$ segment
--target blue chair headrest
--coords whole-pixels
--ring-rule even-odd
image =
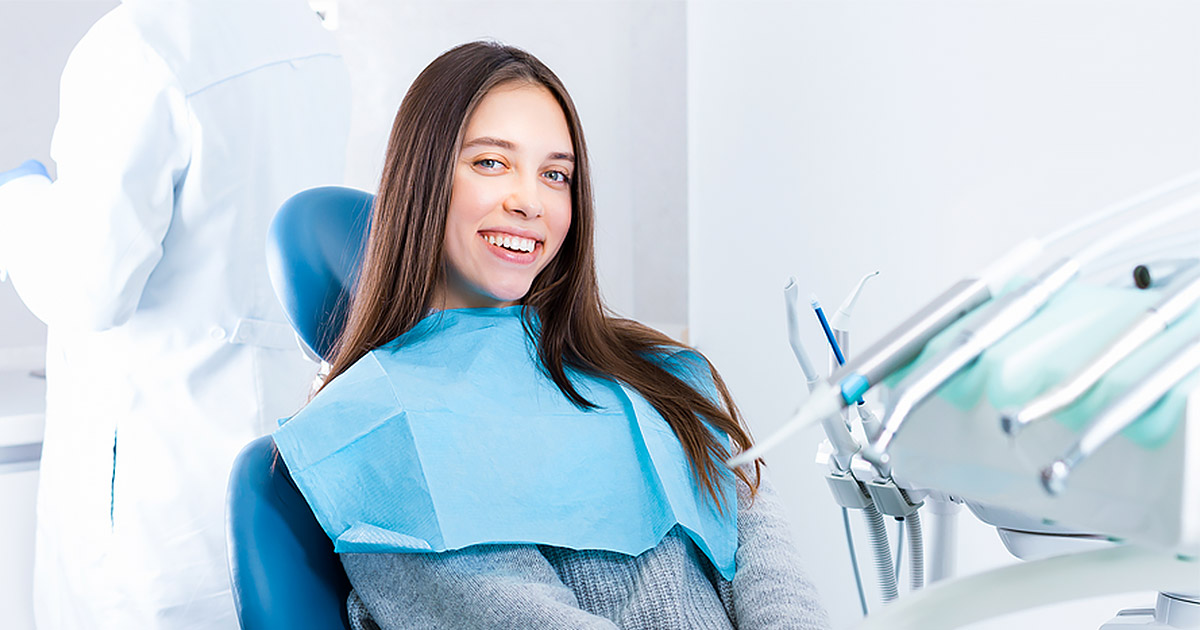
[[[330,186],[310,189],[295,194],[282,205],[273,220],[268,233],[267,254],[268,270],[273,288],[291,324],[311,352],[330,362],[334,344],[344,325],[348,305],[364,249],[374,195],[351,188]]]

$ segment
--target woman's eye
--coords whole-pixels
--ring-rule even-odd
[[[559,171],[550,171],[545,173],[545,177],[557,183],[570,183],[570,178],[566,173]]]
[[[476,161],[474,164],[482,168],[490,170],[500,168],[504,165],[501,162],[495,159],[489,158],[485,158]]]

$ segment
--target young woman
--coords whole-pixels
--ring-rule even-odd
[[[779,504],[757,468],[728,472],[721,462],[752,443],[724,384],[703,356],[644,326],[609,315],[600,299],[593,259],[593,208],[586,145],[574,105],[559,79],[531,54],[499,44],[478,42],[454,48],[431,63],[413,83],[396,116],[360,277],[329,379],[310,405],[275,434],[281,453],[338,550],[355,591],[348,605],[356,628],[825,628],[829,623],[790,540]]]

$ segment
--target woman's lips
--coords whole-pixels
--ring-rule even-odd
[[[543,246],[540,242],[536,243],[533,252],[520,252],[511,250],[491,243],[481,234],[481,239],[488,251],[498,258],[504,261],[521,265],[525,265],[533,263],[537,258]]]

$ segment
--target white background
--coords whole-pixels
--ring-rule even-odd
[[[614,309],[678,334],[684,331],[719,367],[758,437],[768,435],[803,400],[800,373],[786,345],[781,290],[790,274],[832,310],[863,272],[883,271],[867,288],[854,316],[854,347],[863,347],[954,280],[980,267],[1026,235],[1041,233],[1108,202],[1200,165],[1200,8],[1190,2],[916,0],[800,2],[619,1],[463,2],[342,0],[338,31],[352,75],[355,105],[347,183],[374,189],[391,120],[408,83],[435,54],[463,41],[490,36],[535,52],[560,75],[576,101],[590,142],[598,204],[598,254],[603,291]],[[0,170],[33,156],[46,162],[57,102],[57,79],[68,52],[89,25],[115,2],[0,1]],[[837,511],[812,461],[818,434],[809,432],[770,459],[774,478],[791,509],[797,540],[838,628],[850,627],[858,613]],[[982,628],[1095,628],[1122,606],[1152,603],[1147,594],[1056,607],[980,624]],[[24,311],[6,283],[0,286],[0,348],[40,344],[45,330]],[[968,573],[1011,561],[992,532],[965,517],[960,568]],[[804,340],[815,357],[824,346],[814,322]]]

